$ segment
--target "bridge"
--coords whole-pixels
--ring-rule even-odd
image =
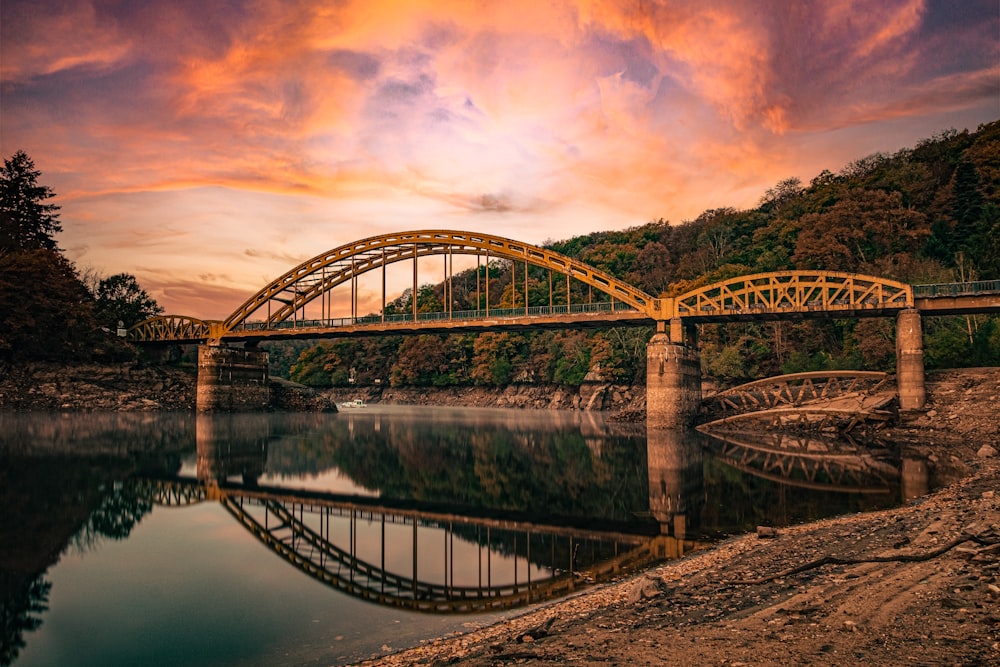
[[[647,351],[647,409],[649,425],[670,427],[688,424],[700,406],[700,378],[696,328],[701,323],[812,318],[897,317],[897,379],[903,409],[918,409],[924,404],[921,316],[1000,312],[1000,281],[914,286],[880,277],[829,271],[783,271],[740,276],[671,296],[653,296],[601,270],[548,249],[493,235],[443,230],[427,230],[375,236],[334,248],[296,266],[264,286],[223,320],[207,320],[181,315],[164,315],[137,324],[127,332],[128,339],[139,344],[192,343],[203,345],[198,366],[209,369],[199,384],[199,409],[209,410],[259,406],[266,398],[266,375],[255,347],[260,341],[299,338],[316,339],[337,337],[620,326],[656,326]],[[418,302],[420,259],[440,256],[444,307],[438,312],[421,312]],[[387,299],[387,268],[403,261],[413,265],[409,309],[399,313]],[[455,257],[475,257],[475,310],[455,310]],[[370,273],[381,278],[381,308],[372,313],[359,314],[359,278]],[[510,291],[505,295],[491,294],[491,277],[510,270]],[[333,299],[334,289],[344,298]],[[243,348],[227,347],[242,342]]]

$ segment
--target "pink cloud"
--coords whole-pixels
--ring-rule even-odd
[[[708,208],[754,205],[765,188],[791,175],[808,181],[821,168],[839,169],[848,159],[913,143],[958,116],[983,122],[997,117],[997,9],[983,2],[948,15],[920,0],[803,3],[730,1],[626,3],[592,0],[552,3],[389,2],[374,0],[332,4],[265,0],[245,12],[212,3],[151,2],[114,8],[82,1],[37,11],[37,4],[5,0],[0,78],[4,93],[0,146],[6,155],[21,147],[32,155],[64,205],[65,244],[80,261],[107,267],[108,273],[140,267],[166,291],[171,274],[218,276],[208,300],[183,291],[186,277],[171,289],[208,309],[224,295],[237,300],[303,258],[370,233],[442,226],[499,231],[534,241],[635,224],[661,217],[680,222]],[[826,140],[832,133],[853,138],[851,144]]]

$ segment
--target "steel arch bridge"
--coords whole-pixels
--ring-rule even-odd
[[[692,323],[808,317],[846,317],[885,316],[915,306],[912,286],[878,277],[823,271],[786,271],[743,276],[696,288],[676,297],[654,297],[628,283],[584,263],[548,249],[490,234],[441,230],[426,230],[374,236],[334,248],[294,267],[263,287],[223,320],[206,320],[180,315],[157,316],[132,327],[126,336],[136,343],[220,343],[287,338],[309,338],[410,333],[432,333],[651,324],[683,319]],[[520,294],[517,264],[524,264],[524,306],[502,309],[491,304],[488,279],[485,283],[485,307],[470,311],[417,312],[416,299],[411,299],[413,313],[386,314],[385,268],[399,262],[412,261],[414,294],[418,285],[417,259],[433,256],[443,256],[445,300],[449,305],[454,255],[482,258],[512,262],[512,289]],[[373,271],[382,271],[382,310],[379,314],[359,316],[357,309],[357,277]],[[549,271],[549,306],[528,306],[528,267]],[[345,284],[351,285],[351,316],[333,317],[332,289]],[[601,302],[572,303],[571,281],[576,281],[610,300]],[[561,303],[555,303],[553,281],[557,273],[567,286]],[[319,317],[306,317],[306,306],[319,311]],[[482,303],[482,296],[477,277],[477,302]]]

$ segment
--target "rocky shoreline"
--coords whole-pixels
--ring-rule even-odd
[[[161,410],[194,410],[196,394],[196,369],[191,366],[137,366],[133,364],[100,365],[90,364],[68,366],[37,363],[29,365],[0,368],[0,410],[140,411]],[[321,410],[344,401],[362,399],[370,403],[425,405],[635,412],[645,409],[645,387],[588,382],[577,388],[543,385],[513,385],[503,388],[481,387],[361,387],[315,390],[277,378],[271,377],[274,409],[295,410]]]

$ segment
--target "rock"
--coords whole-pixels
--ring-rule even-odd
[[[930,410],[926,412],[926,416],[929,418],[933,418],[937,416],[937,410],[933,409]]]
[[[661,592],[659,587],[655,581],[648,577],[643,577],[635,582],[629,593],[628,601],[631,605],[645,599],[651,599],[658,596]]]
[[[991,458],[997,455],[997,450],[993,447],[989,445],[983,445],[977,452],[977,456],[981,458]]]

